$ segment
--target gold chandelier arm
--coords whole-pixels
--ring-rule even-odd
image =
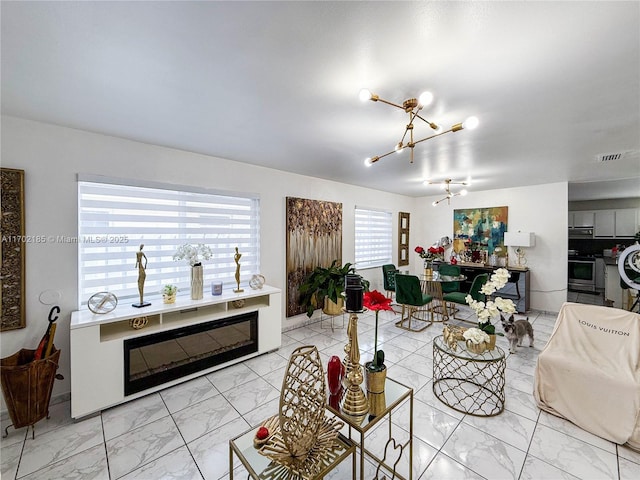
[[[374,101],[381,102],[400,109],[404,110],[406,109],[402,106],[391,102],[381,98],[377,97],[376,96]]]
[[[426,119],[421,116],[416,112],[415,116],[417,117],[426,123],[434,130],[438,129],[438,125]]]
[[[383,158],[396,152],[393,149],[392,151],[385,153],[385,154],[374,157],[371,158],[371,163],[374,163]]]
[[[457,124],[448,130],[437,133],[419,140],[415,141],[414,144],[417,144],[445,134],[448,133],[457,131],[462,129],[462,127],[456,129],[457,125],[461,124]]]

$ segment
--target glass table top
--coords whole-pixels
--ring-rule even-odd
[[[412,394],[412,389],[409,387],[396,381],[391,378],[387,377],[385,383],[385,390],[384,394],[375,394],[379,399],[383,396],[385,407],[383,411],[375,417],[368,415],[358,424],[351,418],[342,413],[339,408],[339,403],[338,399],[333,399],[328,395],[326,408],[331,412],[347,423],[358,431],[365,432],[374,425],[388,413],[405,400]],[[362,384],[363,390],[366,396],[367,391]],[[342,389],[343,396],[347,389]]]
[[[448,355],[456,357],[464,360],[468,360],[476,362],[489,362],[499,360],[505,358],[505,352],[501,348],[497,346],[492,350],[487,350],[482,353],[478,354],[473,353],[467,350],[463,341],[458,342],[458,349],[455,351],[448,346],[444,340],[444,337],[441,335],[436,337],[433,341],[434,348],[436,348],[442,351]]]
[[[268,457],[259,453],[257,448],[254,447],[253,442],[256,432],[259,427],[258,425],[230,441],[230,444],[243,465],[261,478],[272,478],[265,472],[278,470],[278,465]],[[350,441],[340,433],[331,454],[322,465],[325,473],[333,468],[354,451],[354,447]],[[280,478],[277,474],[274,478]]]
[[[464,275],[443,275],[436,271],[434,271],[432,275],[426,275],[422,274],[420,278],[424,281],[434,281],[442,283],[453,282],[460,282],[465,280],[468,278]]]

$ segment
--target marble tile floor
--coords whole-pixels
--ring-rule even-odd
[[[600,290],[593,293],[592,292],[570,291],[567,292],[567,301],[569,302],[586,304],[604,306],[605,297],[604,296],[604,291]]]
[[[98,415],[75,422],[71,419],[69,402],[51,405],[51,418],[37,423],[35,441],[25,429],[13,430],[1,442],[1,477],[7,480],[114,479],[196,479],[215,480],[228,478],[228,440],[277,412],[282,378],[291,351],[300,345],[317,344],[325,364],[332,354],[342,357],[346,336],[346,329],[329,329],[317,322],[282,334],[282,347],[278,350],[107,410]],[[389,312],[381,312],[379,334],[381,346],[387,353],[388,376],[414,388],[414,439],[413,478],[424,480],[465,479],[587,479],[628,480],[640,478],[640,453],[599,438],[563,420],[541,411],[536,407],[532,392],[536,358],[552,331],[556,316],[533,313],[528,316],[534,326],[536,339],[534,348],[522,347],[507,359],[506,390],[506,410],[498,416],[487,418],[464,415],[447,407],[434,397],[431,389],[433,338],[441,333],[441,323],[418,333],[408,332],[393,326],[398,317]],[[363,362],[372,355],[374,316],[370,313],[360,316],[358,328]],[[408,403],[392,416],[394,435],[399,439],[408,437]],[[382,421],[366,440],[373,451],[383,451],[387,424]],[[326,478],[340,480],[351,477],[351,463],[347,460]],[[367,461],[365,478],[373,478],[376,467]],[[401,473],[408,474],[406,451],[399,464]],[[238,479],[247,477],[238,461],[234,469]],[[498,345],[508,352],[506,339],[498,337]],[[464,306],[459,315],[471,315]]]

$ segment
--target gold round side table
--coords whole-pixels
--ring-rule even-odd
[[[437,336],[433,342],[433,380],[432,387],[435,396],[446,405],[462,413],[478,416],[494,416],[499,414],[504,410],[505,400],[504,390],[506,361],[504,352],[500,347],[478,354],[471,353],[462,345],[455,351],[446,344],[442,336]]]

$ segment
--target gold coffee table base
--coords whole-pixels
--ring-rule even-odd
[[[446,405],[459,412],[476,416],[494,416],[499,414],[504,410],[505,400],[505,395],[504,391],[506,362],[504,352],[500,347],[480,354],[475,354],[466,350],[462,343],[455,351],[445,342],[443,336],[437,336],[433,342],[433,381],[432,388],[435,396]]]

